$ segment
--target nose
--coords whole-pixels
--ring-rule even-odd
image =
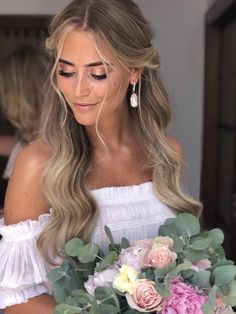
[[[90,88],[89,83],[85,75],[78,75],[77,78],[77,80],[75,80],[74,93],[77,98],[82,99],[84,97],[88,96],[90,93]]]

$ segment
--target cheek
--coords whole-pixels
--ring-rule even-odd
[[[119,80],[113,80],[109,85],[108,93],[107,95],[107,99],[112,100],[115,102],[118,101],[118,102],[123,101],[124,97],[125,98],[128,86],[128,84],[127,82],[123,82]]]
[[[57,86],[58,88],[61,92],[62,93],[65,95],[68,94],[71,89],[71,85],[68,80],[66,80],[60,77],[57,77]]]

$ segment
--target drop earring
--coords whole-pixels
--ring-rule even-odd
[[[137,83],[133,83],[133,88],[132,93],[130,97],[130,103],[131,107],[135,108],[138,107],[139,103],[138,105],[138,96],[135,90],[136,84]]]

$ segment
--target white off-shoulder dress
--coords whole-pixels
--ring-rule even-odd
[[[29,220],[18,223],[14,225],[5,226],[2,218],[0,221],[0,233],[2,236],[0,243],[0,308],[4,308],[16,304],[27,302],[28,299],[45,293],[48,294],[53,294],[51,283],[47,280],[47,273],[52,267],[45,262],[41,256],[37,248],[36,241],[43,229],[50,219],[51,213],[41,215],[37,220]],[[95,198],[99,207],[99,215],[97,225],[92,235],[92,241],[100,245],[103,250],[106,250],[109,242],[104,231],[104,225],[108,225],[111,230],[115,241],[120,241],[122,237],[126,237],[131,243],[135,240],[156,237],[159,227],[167,219],[176,215],[174,211],[158,200],[153,191],[153,187],[151,182],[147,182],[139,185],[119,187],[109,187],[90,191]]]

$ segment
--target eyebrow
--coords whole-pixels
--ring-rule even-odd
[[[85,65],[85,67],[92,67],[104,65],[104,63],[102,62],[98,61],[100,62],[96,62]],[[58,61],[59,62],[67,65],[74,66],[75,66],[74,64],[64,59],[60,58]],[[110,65],[107,63],[105,63],[108,67]]]

